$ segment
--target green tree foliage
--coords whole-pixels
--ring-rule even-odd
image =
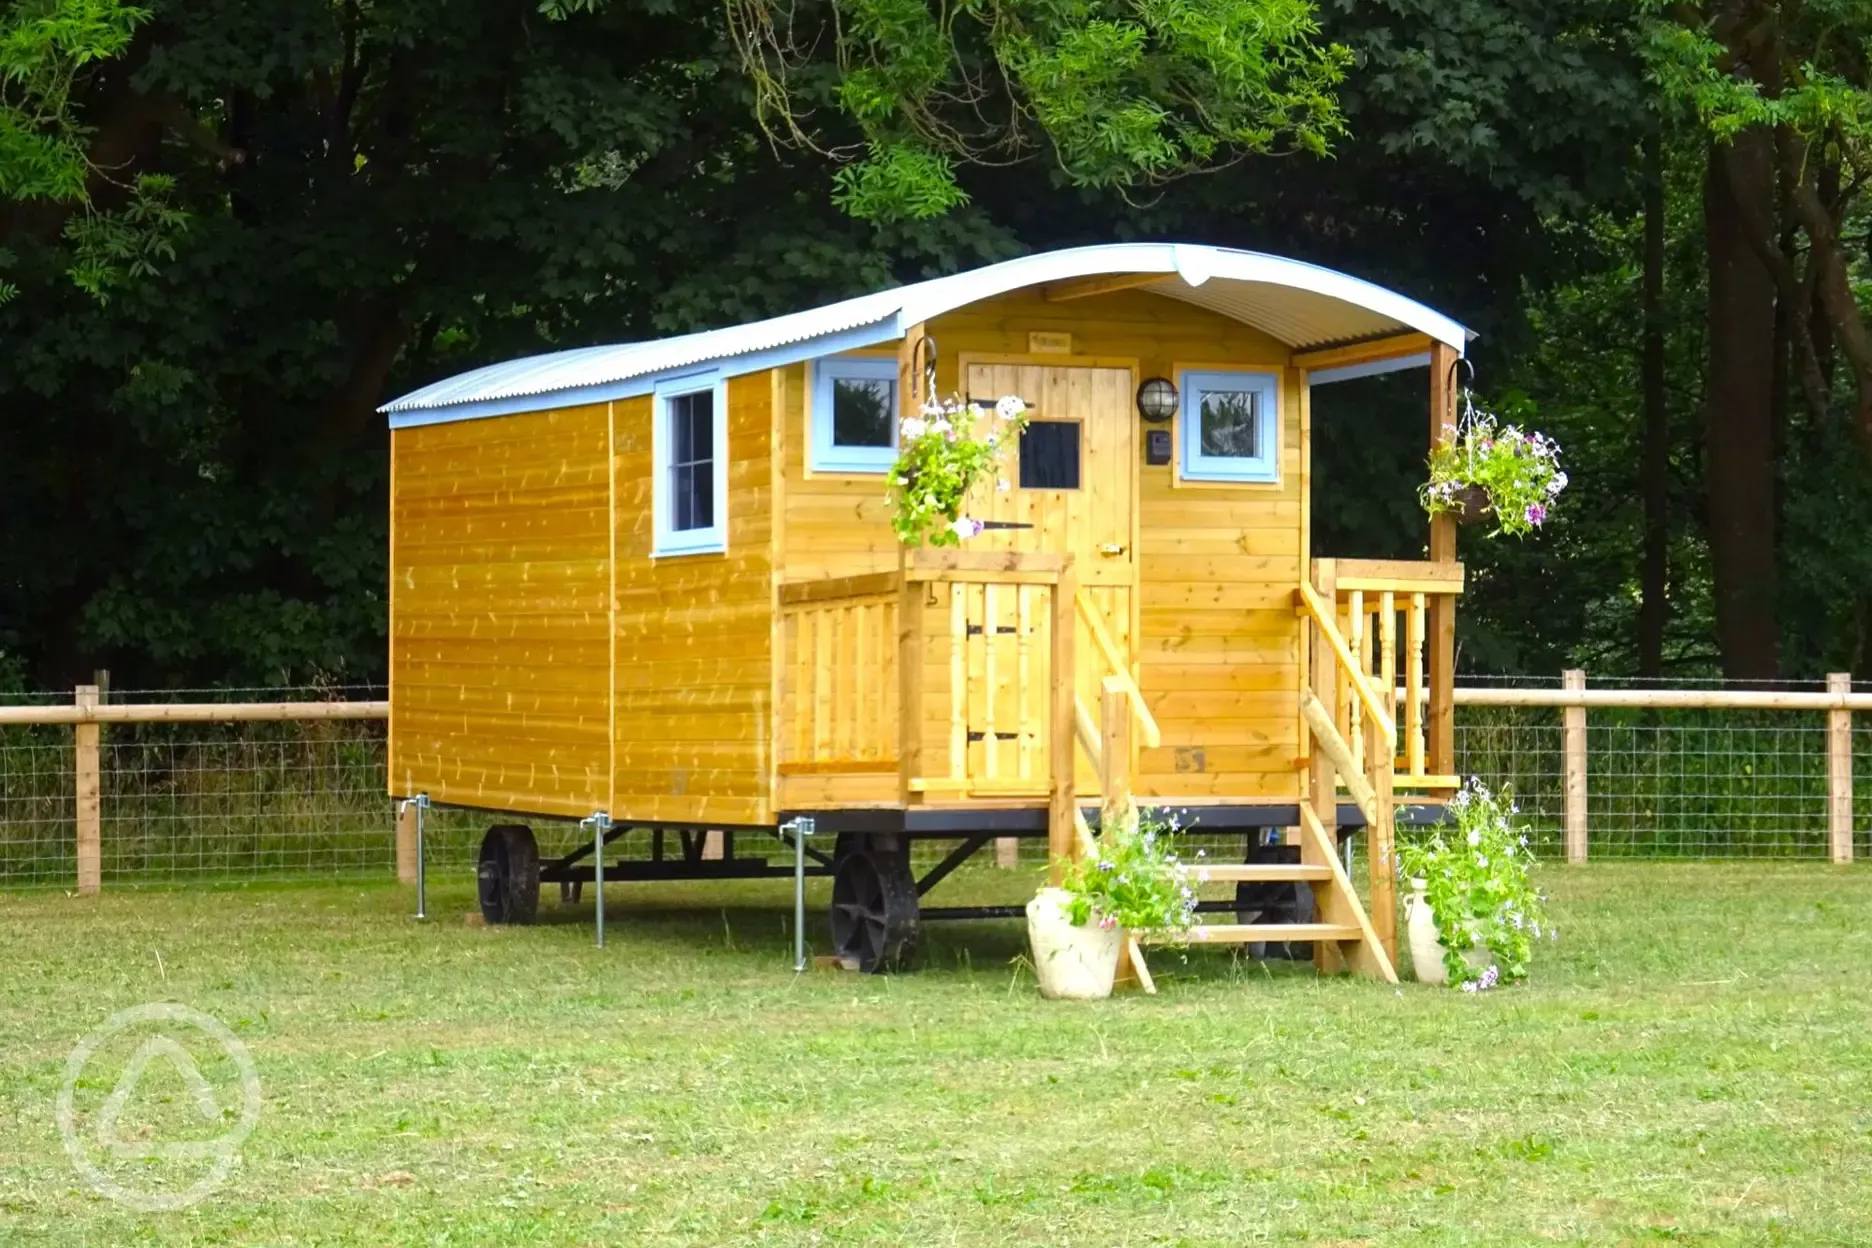
[[[174,258],[176,241],[187,226],[186,216],[173,203],[174,180],[163,174],[124,170],[102,163],[93,147],[94,127],[82,116],[86,81],[109,72],[112,61],[125,53],[150,11],[113,0],[12,0],[0,8],[0,205],[10,201],[73,214],[64,219],[63,240],[68,249],[67,277],[102,302],[123,282],[154,273],[157,263]],[[0,276],[0,304],[18,295],[18,285]],[[14,253],[0,246],[0,274],[13,263]],[[103,196],[117,206],[99,206]],[[109,195],[93,195],[101,186]]]
[[[416,384],[518,354],[730,324],[1041,248],[1142,237],[1250,246],[1342,267],[1443,308],[1477,329],[1477,386],[1491,397],[1523,396],[1566,449],[1572,486],[1542,537],[1523,543],[1463,540],[1472,575],[1460,622],[1461,663],[1470,670],[1632,669],[1640,569],[1640,142],[1661,116],[1630,6],[1569,0],[1322,0],[1302,42],[1328,61],[1347,50],[1333,126],[1319,110],[1293,114],[1331,144],[1321,159],[1220,46],[1157,29],[1151,7],[1034,9],[1030,25],[1069,96],[1047,116],[976,7],[953,10],[938,42],[948,71],[886,64],[881,49],[923,39],[928,9],[862,44],[806,40],[832,10],[803,7],[761,76],[747,73],[749,9],[653,0],[189,0],[143,0],[151,15],[114,54],[71,73],[67,113],[86,145],[88,201],[0,195],[0,242],[19,293],[0,317],[0,650],[20,654],[37,682],[65,682],[105,665],[122,684],[382,676],[386,441],[377,403]],[[1785,670],[1801,675],[1839,664],[1865,630],[1871,521],[1845,373],[1829,406],[1815,407],[1792,366],[1772,476]],[[1701,137],[1680,121],[1668,132],[1668,671],[1705,672],[1717,661],[1708,456]],[[1315,550],[1323,555],[1420,557],[1426,382],[1421,371],[1320,389],[1314,398]],[[1139,61],[1105,66],[1063,34],[1076,14],[1144,30]],[[1195,120],[1201,75],[1240,72],[1228,126]],[[153,221],[134,219],[138,179],[155,179],[173,256],[147,249]],[[1256,69],[1273,92],[1293,93],[1270,30]],[[1257,154],[1246,118],[1258,108],[1283,159]],[[843,93],[870,68],[888,79],[871,105]],[[1192,23],[1284,7],[1265,4],[1177,16]],[[1797,228],[1788,255],[1807,273],[1807,233]],[[1822,328],[1815,355],[1838,362],[1840,349]],[[55,5],[0,6],[6,20]],[[1201,158],[1214,173],[1174,177]],[[1850,209],[1841,237],[1864,233]]]
[[[982,163],[1013,163],[1047,149],[1060,181],[1084,187],[1147,188],[1256,154],[1290,150],[1324,154],[1344,129],[1334,95],[1350,53],[1321,40],[1310,0],[962,0],[833,0],[729,0],[728,13],[764,121],[774,134],[850,161],[836,175],[839,202],[856,217],[881,220],[928,218],[966,201],[957,170]]]

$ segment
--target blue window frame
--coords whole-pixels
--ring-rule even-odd
[[[1272,483],[1278,481],[1278,380],[1275,374],[1264,372],[1189,371],[1182,374],[1180,423],[1179,472],[1184,480],[1239,483]]]
[[[653,462],[654,555],[661,556],[722,552],[726,550],[726,396],[724,383],[712,373],[658,383],[654,395]]]
[[[898,366],[894,358],[828,357],[813,361],[811,424],[811,469],[822,472],[884,473],[894,464],[897,452]]]

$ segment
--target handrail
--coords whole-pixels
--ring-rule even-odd
[[[1311,690],[1303,690],[1300,699],[1301,712],[1318,746],[1334,766],[1348,793],[1371,825],[1378,821],[1377,794],[1365,777],[1349,746],[1319,699]]]
[[[1096,722],[1081,698],[1074,694],[1074,721],[1075,735],[1079,743],[1086,751],[1095,772],[1103,773],[1103,752],[1102,737]]]
[[[1070,557],[1045,553],[941,550],[906,551],[900,567],[906,582],[1025,584],[1057,584],[1070,563]]]
[[[1368,713],[1376,723],[1387,749],[1395,751],[1397,734],[1391,710],[1383,704],[1336,625],[1333,616],[1312,586],[1302,583],[1297,592],[1303,604],[1311,614]]]
[[[1121,680],[1142,732],[1142,742],[1148,749],[1161,746],[1161,731],[1145,703],[1142,694],[1098,611],[1081,590],[1075,593],[1075,606],[1110,670],[1109,674]]]
[[[795,606],[852,599],[880,597],[899,592],[902,581],[899,572],[874,573],[783,582],[780,586],[780,601],[783,606]]]
[[[1443,594],[1461,594],[1465,587],[1465,565],[1459,562],[1344,559],[1334,559],[1336,589],[1341,594],[1359,591],[1376,592]]]

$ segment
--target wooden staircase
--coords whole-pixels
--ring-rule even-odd
[[[1315,779],[1314,792],[1299,802],[1301,863],[1191,864],[1196,883],[1312,883],[1319,921],[1303,923],[1200,923],[1185,938],[1189,944],[1304,942],[1314,945],[1316,965],[1327,972],[1347,969],[1396,984],[1394,918],[1382,929],[1375,926],[1340,860],[1335,839],[1317,813],[1315,802],[1326,801],[1336,817],[1337,786],[1329,769]],[[1134,722],[1151,738],[1157,731],[1128,673],[1116,672],[1103,678],[1099,720],[1075,697],[1075,737],[1100,775],[1104,826],[1136,818],[1129,773],[1131,732]],[[1375,860],[1372,883],[1375,899],[1388,900],[1394,896],[1389,865],[1392,814],[1388,776],[1378,784],[1387,799],[1381,803],[1367,777],[1351,774],[1349,787],[1366,813]],[[1337,758],[1349,772],[1351,754],[1328,718],[1308,716],[1319,766],[1330,769]],[[1137,938],[1128,938],[1119,971],[1119,982],[1133,981],[1147,993],[1155,990]],[[1074,857],[1096,854],[1096,838],[1074,805],[1071,851]],[[1393,757],[1389,748],[1368,751],[1372,768],[1389,768]],[[1332,647],[1329,641],[1316,647],[1330,664],[1345,646]],[[1380,726],[1375,718],[1367,723],[1375,736]],[[1330,733],[1334,740],[1320,741],[1321,732]],[[1384,861],[1382,872],[1375,861],[1380,853]]]

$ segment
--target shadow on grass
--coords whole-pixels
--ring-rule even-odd
[[[702,948],[745,953],[776,952],[791,965],[794,913],[792,904],[763,904],[740,901],[727,905],[656,896],[619,899],[607,891],[606,928],[609,938],[641,948],[691,954]],[[1032,974],[1024,919],[985,919],[925,921],[920,927],[916,960],[909,973],[923,976],[1005,972],[1024,966]],[[1255,980],[1314,976],[1311,962],[1250,958],[1240,945],[1185,948],[1159,947],[1147,950],[1147,962],[1159,983]],[[543,901],[535,926],[548,929],[583,929],[588,936],[595,926],[595,911],[588,897],[573,905]],[[833,952],[825,906],[809,901],[806,916],[807,951],[809,958]]]

